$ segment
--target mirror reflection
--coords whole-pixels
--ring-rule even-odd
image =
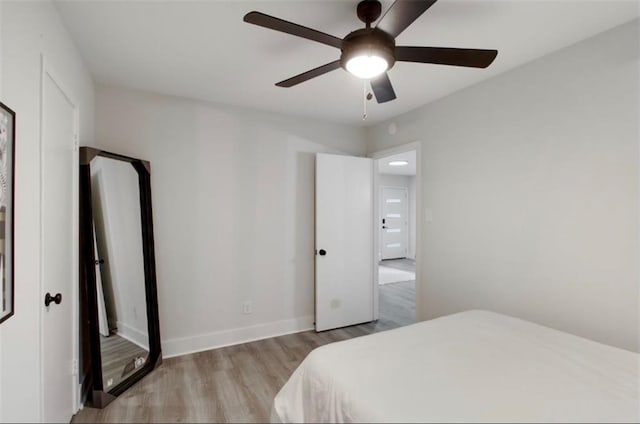
[[[95,238],[94,243],[96,262],[96,284],[103,382],[103,390],[107,392],[144,365],[149,355],[149,343],[145,289],[145,283],[139,185],[137,174],[131,163],[97,155],[90,163],[93,222]]]

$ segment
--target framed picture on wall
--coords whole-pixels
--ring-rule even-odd
[[[0,102],[0,287],[1,291],[0,308],[0,324],[14,314],[14,293],[13,262],[14,194],[14,161],[15,139],[15,112]]]

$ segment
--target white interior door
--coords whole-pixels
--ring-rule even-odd
[[[381,259],[387,259],[406,258],[408,251],[408,188],[382,187],[381,192]]]
[[[373,161],[367,158],[322,154],[317,154],[316,161],[316,308],[315,324],[317,332],[371,321],[373,317],[373,208]]]
[[[74,300],[77,294],[75,288],[77,261],[75,257],[77,250],[77,219],[74,186],[77,182],[77,155],[75,151],[77,124],[75,107],[48,72],[44,72],[42,92],[42,247],[42,330],[42,375],[43,421],[48,422],[69,422],[74,412],[75,379],[72,370],[76,347],[74,336]],[[48,307],[43,304],[46,293],[52,295],[61,294],[61,303],[52,302]]]

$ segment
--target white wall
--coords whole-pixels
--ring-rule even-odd
[[[398,132],[392,137],[386,131],[389,121],[369,129],[371,151],[422,139],[423,194],[426,221],[423,230],[420,318],[425,319],[474,308],[482,308],[520,317],[626,349],[639,351],[638,278],[639,241],[638,236],[639,32],[637,20],[396,118]]]
[[[163,353],[167,356],[313,327],[314,243],[314,152],[342,152],[364,155],[366,147],[361,129],[319,123],[314,121],[171,97],[98,86],[96,98],[96,138],[98,147],[151,161],[151,168],[156,258]],[[253,314],[241,314],[241,303],[246,300],[253,301]]]
[[[409,176],[400,175],[382,174],[378,174],[378,180],[379,186],[384,186],[403,187],[408,188],[409,184]]]
[[[416,245],[416,219],[416,191],[415,176],[396,175],[388,174],[378,174],[378,191],[380,194],[380,187],[384,186],[395,187],[403,187],[408,189],[408,230],[409,240],[407,257],[411,259],[415,259]],[[382,246],[380,242],[378,246]]]
[[[148,331],[146,309],[146,299],[139,183],[138,173],[130,163],[115,159],[98,156],[91,160],[91,174],[92,204],[96,238],[100,258],[106,261],[100,267],[106,307],[111,328],[117,328],[117,334],[148,350]]]
[[[40,119],[41,53],[52,69],[66,81],[67,88],[79,104],[81,141],[90,144],[93,137],[93,83],[68,35],[62,26],[56,10],[49,2],[1,2],[0,38],[2,42],[0,61],[1,71],[2,101],[16,111],[17,119],[16,136],[15,215],[15,315],[0,325],[0,422],[39,421],[41,412],[40,385],[40,318],[42,299],[40,288],[40,169],[39,165],[40,147]]]

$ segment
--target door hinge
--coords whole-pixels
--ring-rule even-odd
[[[74,134],[74,149],[75,151],[79,151],[79,136],[78,134]]]
[[[71,372],[73,376],[77,376],[79,371],[78,361],[77,359],[73,359],[72,361]]]

